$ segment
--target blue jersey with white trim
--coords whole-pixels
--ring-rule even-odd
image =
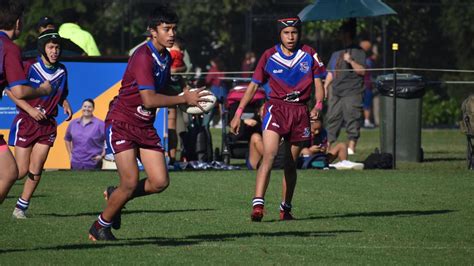
[[[67,74],[66,68],[62,63],[58,63],[51,67],[45,65],[39,56],[36,61],[30,61],[26,62],[25,67],[27,73],[28,85],[34,88],[38,88],[43,83],[47,80],[50,82],[52,89],[51,93],[48,95],[26,101],[29,105],[39,110],[49,117],[56,117],[58,114],[58,104],[62,104],[68,95]],[[22,113],[27,115],[27,112],[18,107],[20,114]]]

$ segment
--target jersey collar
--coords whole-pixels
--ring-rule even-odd
[[[0,32],[0,36],[4,36],[9,39],[11,38],[5,33],[6,32],[0,31]]]
[[[281,57],[287,60],[291,60],[296,56],[298,51],[300,48],[300,46],[297,46],[294,51],[292,55],[288,56],[284,54],[281,48],[282,43],[279,43],[276,45],[276,49],[278,53],[279,53]]]
[[[42,69],[48,73],[51,74],[55,73],[55,72],[58,68],[57,63],[50,67],[46,66],[43,61],[40,55],[39,57],[38,55],[37,60],[40,64]]]
[[[168,58],[167,53],[165,52],[163,57],[158,50],[155,47],[152,42],[152,40],[149,40],[147,43],[148,46],[151,50],[154,55],[158,58],[161,63],[166,63]]]

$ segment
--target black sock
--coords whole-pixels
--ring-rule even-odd
[[[145,183],[147,178],[145,178],[140,180],[139,181],[135,189],[132,194],[132,199],[135,198],[148,195],[152,193],[145,192]]]

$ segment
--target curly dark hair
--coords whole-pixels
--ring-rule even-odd
[[[21,18],[23,14],[24,10],[24,6],[21,0],[0,0],[0,29],[5,30],[13,30],[15,26],[17,20]]]

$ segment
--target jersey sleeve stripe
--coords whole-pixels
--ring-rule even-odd
[[[153,86],[138,86],[139,90],[155,90],[155,87]]]
[[[20,80],[13,82],[9,83],[9,86],[6,88],[10,90],[13,87],[19,85],[24,85],[28,84],[28,81],[26,80]]]
[[[252,82],[257,84],[258,85],[262,84],[262,81],[257,80],[252,78],[251,82],[252,80]]]
[[[327,72],[325,70],[325,72],[317,74],[316,74],[312,77],[317,78],[325,78],[327,76]]]

